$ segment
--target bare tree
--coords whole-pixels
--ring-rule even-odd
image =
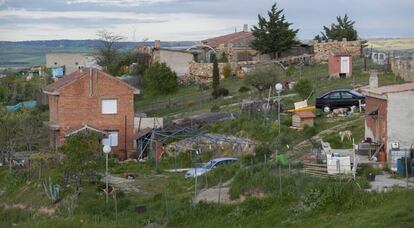
[[[38,149],[40,145],[42,145],[43,140],[48,137],[47,136],[47,130],[45,126],[42,121],[41,116],[36,114],[37,113],[24,113],[21,119],[18,129],[18,135],[21,140],[22,140],[22,144],[24,144],[28,152],[32,153],[33,149]]]
[[[3,157],[3,159],[7,157],[7,158],[9,162],[9,166],[10,174],[12,171],[12,161],[14,153],[18,144],[18,124],[19,118],[15,115],[7,113],[2,114],[0,118],[0,150]]]
[[[107,72],[111,74],[116,75],[120,67],[120,58],[121,50],[122,46],[120,42],[125,39],[124,37],[110,32],[106,30],[102,30],[97,32],[99,39],[95,48],[96,53],[95,54],[96,59],[98,64],[106,69]]]

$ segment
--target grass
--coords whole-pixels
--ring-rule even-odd
[[[255,88],[250,87],[251,91],[248,93],[242,93],[238,92],[239,88],[245,86],[243,80],[234,78],[221,80],[221,86],[229,90],[231,98],[221,98],[214,100],[211,95],[212,92],[211,85],[209,90],[201,92],[196,84],[184,88],[180,88],[177,93],[166,96],[151,96],[145,93],[136,97],[135,107],[138,112],[145,112],[150,116],[163,116],[169,118],[184,117],[210,111],[213,106],[221,107],[240,102],[244,99],[258,99],[259,95]],[[302,78],[305,78],[310,80],[314,89],[313,97],[309,100],[309,104],[314,104],[314,98],[334,89],[345,88],[353,88],[368,85],[369,79],[369,73],[364,71],[363,59],[353,58],[353,77],[342,79],[329,79],[328,74],[328,68],[327,64],[315,64],[307,65],[294,71],[292,76],[287,80],[296,81]],[[384,85],[404,83],[404,80],[396,76],[391,72],[384,72],[379,74],[379,84]],[[293,107],[293,103],[303,99],[297,96],[284,99],[283,103],[288,107]],[[239,109],[238,105],[224,109],[227,111],[234,111]],[[294,92],[287,90],[281,94],[290,94]],[[377,66],[368,66],[368,68],[373,67]]]
[[[398,190],[383,194],[371,193],[360,190],[354,182],[340,181],[336,179],[321,179],[298,174],[293,169],[290,173],[286,168],[282,168],[282,195],[279,191],[279,173],[276,165],[271,161],[266,164],[258,163],[251,165],[247,162],[219,168],[200,179],[199,190],[206,186],[206,179],[210,187],[234,177],[230,190],[232,198],[247,197],[244,202],[233,205],[210,203],[200,203],[194,207],[191,201],[194,191],[194,180],[184,180],[183,174],[153,173],[154,164],[135,164],[135,170],[138,174],[135,183],[143,191],[139,193],[126,193],[117,189],[116,206],[114,198],[110,197],[109,205],[105,205],[105,196],[97,190],[97,183],[84,183],[82,192],[77,202],[73,216],[69,216],[65,204],[67,198],[74,192],[61,184],[64,200],[54,206],[48,201],[38,181],[34,180],[19,182],[14,186],[14,190],[0,196],[0,202],[10,205],[14,204],[29,205],[33,209],[0,208],[0,227],[121,227],[140,227],[150,224],[162,224],[172,227],[313,227],[349,226],[354,227],[388,226],[403,227],[413,222],[414,200],[414,191]],[[52,217],[38,212],[39,207],[55,208],[56,212]],[[0,167],[0,180],[3,188],[7,171],[6,167]],[[135,212],[135,205],[146,205],[147,211],[143,213]],[[59,176],[60,170],[48,170],[47,175]],[[116,173],[119,166],[133,166],[129,164],[116,164],[117,167],[111,169],[111,173]],[[366,186],[363,179],[357,179],[361,186]],[[254,198],[260,194],[261,198]]]

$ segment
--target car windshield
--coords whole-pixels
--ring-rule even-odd
[[[215,162],[214,161],[210,161],[208,162],[203,165],[204,170],[205,169],[210,169],[214,166]]]
[[[363,95],[362,94],[352,90],[353,91],[348,91],[354,95],[362,97]]]

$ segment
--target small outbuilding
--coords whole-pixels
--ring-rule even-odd
[[[352,55],[347,52],[337,52],[331,51],[329,55],[328,61],[329,69],[329,76],[332,78],[347,78],[352,76]]]
[[[386,159],[391,170],[396,171],[397,169],[397,159],[398,159],[404,156],[410,156],[410,154],[414,144],[414,115],[414,103],[413,99],[414,95],[414,83],[405,83],[407,84],[391,85],[374,88],[363,88],[362,93],[366,95],[365,102],[366,103],[365,110],[365,139],[370,139],[379,145],[383,145],[382,151],[386,153]]]
[[[306,110],[308,111],[302,111],[294,113],[292,117],[292,127],[301,129],[305,127],[306,126],[313,127],[314,125],[314,121],[316,117],[314,113],[312,111]]]

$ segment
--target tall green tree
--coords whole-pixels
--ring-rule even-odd
[[[341,41],[344,37],[345,38],[349,41],[354,41],[358,39],[358,34],[356,30],[354,28],[355,21],[350,20],[347,14],[346,13],[344,17],[339,16],[335,19],[337,19],[337,24],[333,23],[332,23],[330,27],[325,26],[324,25],[323,30],[320,35],[317,35],[314,39],[319,41],[324,40],[329,40],[329,39]]]
[[[213,90],[217,90],[219,88],[220,80],[220,75],[218,66],[218,62],[216,58],[215,57],[213,64],[213,80],[212,84]]]
[[[289,27],[293,24],[286,21],[285,16],[283,13],[283,9],[278,9],[276,4],[274,4],[271,9],[268,13],[268,19],[258,14],[258,26],[253,26],[252,32],[255,38],[255,39],[252,43],[252,47],[260,52],[266,54],[270,54],[273,58],[279,57],[279,53],[289,49],[293,46],[299,44],[299,41],[296,40],[296,35],[299,30],[292,29]]]
[[[171,70],[172,69],[165,64],[167,63],[162,63],[156,62],[149,67],[144,73],[144,78],[143,83],[144,89],[151,93],[158,94],[170,94],[176,92],[178,88],[178,80],[177,76],[175,72]]]

